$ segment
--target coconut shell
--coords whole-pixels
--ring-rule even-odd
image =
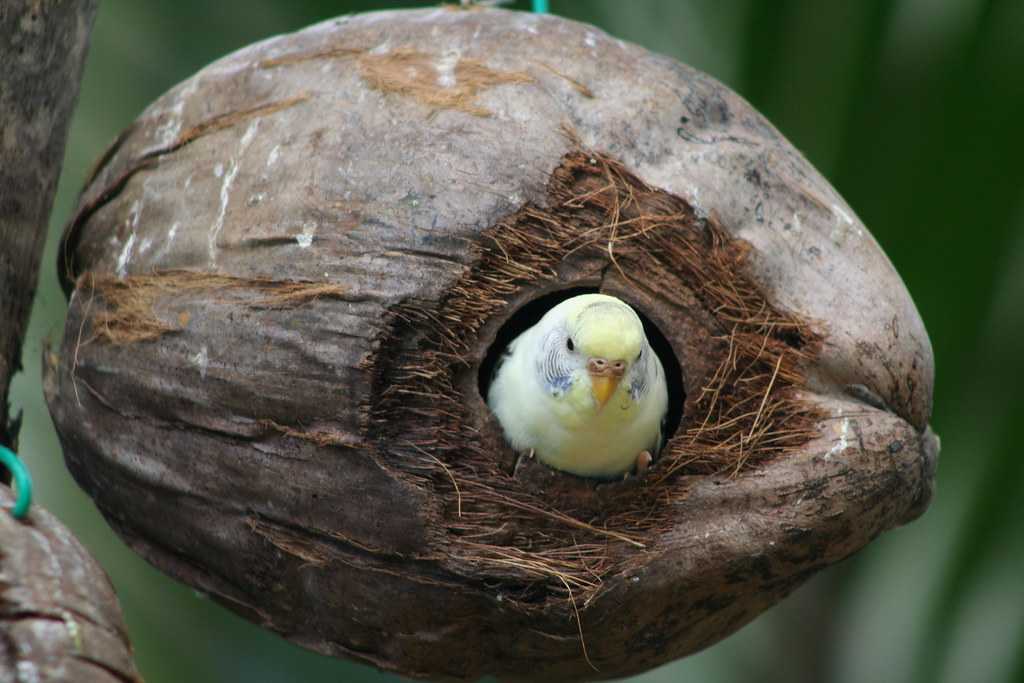
[[[15,520],[7,510],[15,499],[10,489],[0,486],[0,573],[0,682],[35,681],[89,683],[128,683],[141,680],[136,671],[119,603],[107,575],[67,529],[47,511],[36,504],[23,520]]]
[[[304,647],[428,679],[583,680],[631,675],[709,646],[748,622],[819,570],[858,551],[876,535],[920,515],[930,500],[938,443],[929,430],[934,363],[926,331],[897,273],[851,208],[778,132],[734,92],[691,68],[560,17],[477,8],[386,12],[341,18],[243,49],[202,70],[151,105],[99,161],[63,238],[60,268],[71,303],[61,352],[50,361],[48,401],[72,472],[117,532],[152,564]],[[557,299],[582,290],[615,293],[641,311],[669,374],[672,407],[666,444],[644,479],[601,483],[558,472],[512,454],[480,395],[500,347]]]

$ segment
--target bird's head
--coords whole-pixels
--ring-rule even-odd
[[[544,316],[540,325],[544,329],[543,346],[537,365],[545,384],[556,394],[565,393],[576,385],[581,389],[588,389],[595,408],[600,411],[624,382],[630,397],[635,401],[643,391],[646,375],[645,355],[651,355],[641,320],[631,307],[614,297],[598,294],[587,294],[571,298],[556,306]]]

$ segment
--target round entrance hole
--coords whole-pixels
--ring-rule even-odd
[[[479,367],[477,381],[479,393],[485,402],[498,360],[512,341],[539,321],[545,313],[563,301],[576,296],[602,292],[598,287],[571,287],[549,292],[525,303],[501,326]],[[681,366],[667,338],[648,316],[632,302],[627,302],[641,319],[648,341],[660,360],[665,372],[668,391],[668,408],[663,431],[663,445],[674,435],[682,419],[686,395]]]

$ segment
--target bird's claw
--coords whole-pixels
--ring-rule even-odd
[[[647,450],[643,450],[637,456],[635,462],[635,476],[638,480],[644,477],[653,459],[652,454]],[[632,471],[627,471],[623,476],[623,482],[629,479]]]
[[[653,457],[649,450],[644,450],[639,453],[636,459],[636,476],[639,478],[643,478],[653,460]]]
[[[514,466],[512,474],[514,479],[525,460],[532,460],[535,455],[535,450],[531,448],[529,451],[519,453]]]

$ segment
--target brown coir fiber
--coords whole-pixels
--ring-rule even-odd
[[[582,608],[609,576],[627,569],[680,521],[669,518],[669,501],[686,495],[686,474],[736,474],[797,448],[813,437],[817,414],[799,400],[794,390],[805,382],[801,370],[817,351],[818,339],[803,320],[772,305],[743,269],[748,244],[729,237],[713,218],[700,217],[685,200],[647,185],[618,163],[600,154],[578,151],[568,155],[550,177],[546,207],[528,205],[483,233],[474,264],[438,304],[413,300],[394,307],[378,352],[366,365],[373,373],[372,403],[363,407],[368,441],[380,447],[382,460],[411,474],[447,501],[445,521],[450,541],[447,560],[456,571],[476,577],[522,607],[568,598]],[[556,282],[564,260],[601,254],[633,286],[666,297],[695,298],[713,322],[712,376],[691,379],[683,422],[641,484],[590,486],[590,496],[562,496],[525,483],[503,466],[504,454],[484,437],[478,398],[463,395],[465,374],[475,372],[472,352],[485,322],[509,313],[510,302],[522,289],[539,290]]]
[[[432,109],[451,109],[482,117],[492,116],[493,112],[476,102],[477,96],[484,91],[502,85],[534,83],[534,77],[523,71],[502,71],[494,69],[477,59],[456,56],[452,60],[449,73],[443,73],[441,68],[444,58],[410,48],[399,48],[389,52],[375,52],[367,49],[338,46],[312,52],[294,53],[264,60],[259,63],[261,69],[284,67],[319,60],[354,58],[362,77],[370,87],[381,92],[409,97]]]
[[[452,109],[483,117],[492,116],[492,111],[474,101],[479,93],[499,85],[532,83],[533,79],[528,73],[498,71],[475,59],[460,58],[453,63],[448,85],[441,83],[443,76],[436,65],[437,58],[414,49],[400,49],[388,53],[378,54],[368,53],[360,57],[358,62],[362,76],[370,87],[385,93],[393,93],[410,97],[429,107],[437,109]]]
[[[322,297],[335,298],[343,296],[344,290],[339,284],[237,277],[184,270],[168,270],[146,275],[118,277],[108,274],[84,273],[79,278],[75,291],[89,299],[85,305],[91,324],[91,334],[84,342],[98,340],[117,345],[148,341],[181,329],[187,325],[190,314],[185,310],[179,311],[169,321],[157,312],[155,305],[161,299],[180,292],[209,292],[211,298],[223,297],[232,292],[240,295],[240,300],[244,305],[255,308],[284,308],[296,306]]]

